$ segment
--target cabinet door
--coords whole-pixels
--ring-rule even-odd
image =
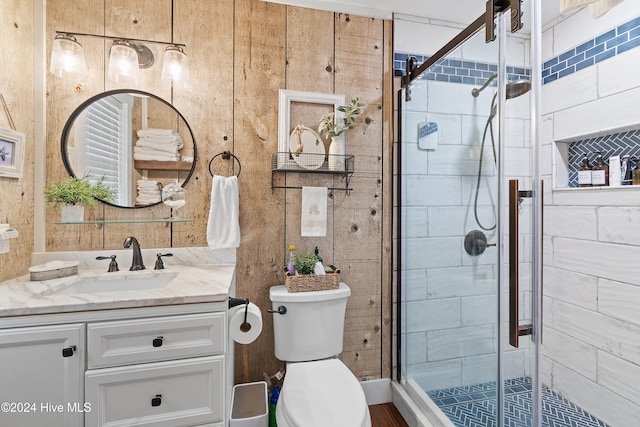
[[[91,405],[92,411],[86,413],[86,426],[99,427],[141,426],[160,427],[181,427],[215,423],[224,421],[224,375],[225,369],[224,356],[214,356],[120,367],[90,370],[86,372],[86,384],[85,398]]]
[[[54,427],[67,427],[82,426],[84,417],[83,407],[84,337],[84,325],[80,324],[8,329],[0,330],[0,401],[3,405],[0,415],[0,426],[25,427],[41,426]]]

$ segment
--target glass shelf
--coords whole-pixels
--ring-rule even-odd
[[[170,223],[184,223],[191,222],[195,221],[195,218],[165,218],[161,219],[138,219],[140,220],[133,219],[111,220],[103,220],[68,222],[64,222],[58,221],[53,224],[65,224],[95,225],[100,226],[108,224],[135,224],[158,223],[164,223],[166,226]]]

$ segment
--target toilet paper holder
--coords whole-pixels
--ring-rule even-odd
[[[229,309],[241,305],[245,304],[244,316],[244,320],[239,329],[243,332],[248,332],[251,328],[251,324],[247,322],[247,317],[249,305],[249,299],[241,299],[229,297]]]

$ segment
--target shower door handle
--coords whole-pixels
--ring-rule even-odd
[[[520,199],[533,197],[532,191],[518,191],[518,179],[509,180],[509,286],[509,343],[514,347],[519,348],[519,336],[528,335],[532,335],[533,329],[532,324],[519,326],[519,236],[518,213]]]

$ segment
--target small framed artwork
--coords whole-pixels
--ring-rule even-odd
[[[22,177],[23,171],[25,144],[26,137],[24,133],[7,129],[0,128],[0,177],[5,177],[18,178]]]
[[[291,122],[291,111],[293,103],[326,105],[328,109],[333,109],[335,116],[339,119],[344,114],[337,110],[338,107],[345,104],[345,95],[315,92],[280,89],[279,94],[278,127],[278,153],[290,153],[292,145],[291,141],[297,139],[292,132],[298,131],[302,133],[303,138],[297,138],[304,140],[304,136],[315,135],[315,130],[305,126],[301,123],[296,123],[294,127]],[[284,156],[278,155],[278,159],[277,168],[286,168],[288,156]],[[309,164],[300,165],[308,169],[314,169],[318,167],[318,164],[314,164],[315,160],[314,154],[307,155],[314,160]],[[318,120],[315,127],[319,124],[321,116]],[[342,134],[339,138],[345,138]]]

